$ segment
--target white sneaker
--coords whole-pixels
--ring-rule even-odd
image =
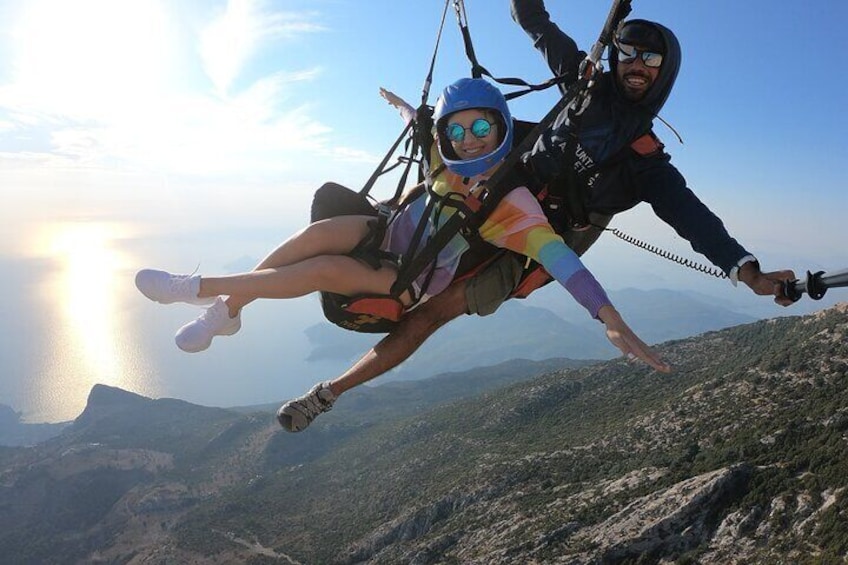
[[[218,297],[213,305],[207,309],[195,320],[187,324],[178,330],[175,336],[175,342],[181,350],[192,353],[203,351],[209,347],[213,338],[218,335],[227,336],[237,333],[241,327],[240,313],[234,318],[230,318],[228,307],[222,298]]]
[[[143,269],[136,274],[135,283],[140,292],[151,300],[164,304],[181,302],[198,305],[209,305],[214,303],[217,297],[208,297],[202,298],[198,297],[201,275],[175,275],[162,271],[150,269]]]

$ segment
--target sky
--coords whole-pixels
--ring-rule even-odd
[[[255,308],[253,334],[197,361],[172,350],[171,333],[197,313],[145,303],[131,285],[137,269],[150,266],[177,272],[228,272],[248,268],[306,221],[312,192],[326,180],[360,188],[401,129],[400,117],[377,95],[382,85],[415,104],[419,103],[445,2],[438,0],[393,1],[383,0],[0,0],[0,246],[1,331],[0,398],[34,419],[55,420],[74,415],[93,380],[210,403],[249,403],[285,397],[304,386],[282,386],[287,370],[321,372],[301,359],[281,359],[280,351],[259,338],[275,327],[279,342],[297,342],[304,328],[321,320],[314,299]],[[759,257],[765,269],[838,270],[848,267],[846,242],[848,115],[844,108],[848,78],[847,2],[767,0],[692,2],[633,0],[633,16],[660,21],[676,32],[682,45],[683,63],[676,86],[661,115],[683,136],[683,144],[661,123],[655,129],[693,190],[724,220],[731,234]],[[478,60],[496,76],[519,76],[538,83],[550,76],[544,62],[511,18],[506,0],[466,0],[465,8]],[[608,288],[693,288],[762,305],[763,299],[666,263],[608,237],[584,261]],[[551,17],[585,49],[596,38],[609,6],[596,0],[548,0]],[[613,226],[679,254],[701,259],[645,206],[616,217]],[[430,104],[444,85],[470,73],[451,6],[437,57]],[[554,92],[525,96],[511,104],[515,117],[538,121],[557,100]],[[237,379],[236,373],[269,374],[277,370],[283,374],[274,383]],[[59,412],[49,412],[63,396],[74,400]],[[376,191],[387,196],[395,188],[384,182]]]

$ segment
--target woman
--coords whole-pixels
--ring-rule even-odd
[[[371,216],[339,216],[311,224],[278,246],[251,272],[223,276],[177,275],[145,268],[136,275],[136,285],[145,296],[160,303],[183,302],[212,305],[201,316],[178,330],[175,343],[186,352],[204,351],[216,335],[232,335],[240,329],[242,308],[257,298],[294,298],[320,290],[350,296],[360,294],[388,294],[397,276],[397,263],[385,259],[377,269],[347,255],[368,235]],[[463,195],[493,173],[512,147],[512,122],[503,94],[483,79],[461,79],[444,89],[433,112],[437,139],[433,158],[445,164],[444,168],[435,163],[430,170],[438,172],[431,180],[431,193],[412,202],[392,218],[380,249],[396,256],[404,253],[416,227],[423,218],[432,234],[454,212],[452,207],[427,208],[428,199]],[[614,342],[625,354],[643,356],[648,349],[621,319],[599,284],[548,223],[535,197],[524,187],[517,187],[506,195],[479,230],[480,236],[490,244],[524,254],[542,264],[594,318],[600,319],[607,327],[607,334],[625,335],[637,347],[627,349]],[[460,234],[452,239],[418,281],[414,295],[401,297],[410,306],[442,291],[454,278],[459,262],[469,245]]]

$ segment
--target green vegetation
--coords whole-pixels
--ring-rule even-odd
[[[567,555],[624,563],[649,563],[661,558],[679,563],[726,562],[732,556],[709,544],[715,535],[725,536],[732,551],[745,551],[745,562],[840,563],[848,553],[848,314],[836,308],[821,315],[756,323],[665,344],[660,349],[677,370],[666,376],[620,360],[573,368],[549,368],[542,376],[518,375],[518,364],[489,371],[489,385],[486,370],[422,383],[399,383],[354,391],[303,434],[277,432],[271,413],[246,413],[148,401],[96,405],[62,437],[67,444],[54,446],[55,454],[71,445],[96,444],[117,454],[148,450],[169,456],[132,474],[116,468],[59,480],[37,452],[0,452],[7,465],[45,470],[20,476],[15,487],[65,489],[51,511],[66,520],[42,523],[37,513],[16,524],[0,522],[0,550],[9,555],[26,540],[31,558],[73,520],[91,529],[111,518],[112,527],[100,530],[95,547],[109,547],[127,524],[115,518],[118,500],[164,533],[175,556],[195,555],[222,562],[272,563],[275,559],[246,549],[252,542],[304,563],[387,563],[548,562]],[[705,489],[701,508],[685,496],[687,485],[716,485],[713,494]],[[622,521],[651,511],[667,519],[654,524],[644,516],[637,526],[622,526]],[[0,491],[0,510],[21,507],[9,489]],[[68,554],[84,555],[87,543],[69,544]],[[693,506],[683,513],[674,495]],[[653,545],[639,546],[638,532]],[[91,495],[95,478],[102,491]]]
[[[391,543],[418,547],[458,530],[487,531],[506,519],[528,520],[527,530],[512,529],[513,545],[537,532],[540,511],[551,529],[568,522],[584,525],[598,524],[634,500],[694,476],[745,462],[753,467],[750,478],[713,518],[713,529],[727,512],[764,516],[776,541],[762,550],[762,557],[775,550],[787,553],[811,545],[820,555],[844,555],[848,529],[838,503],[822,513],[822,531],[792,531],[801,514],[821,507],[823,494],[847,487],[848,372],[844,314],[834,313],[818,320],[789,318],[744,326],[666,345],[662,348],[679,369],[673,375],[660,375],[619,362],[546,375],[528,384],[517,384],[475,400],[453,404],[422,415],[375,424],[365,433],[343,433],[344,440],[306,466],[279,470],[256,489],[235,491],[185,521],[181,541],[223,519],[227,526],[289,549],[307,561],[340,559],[339,553],[393,520],[424,530],[405,541],[402,533]],[[663,469],[663,476],[611,494],[575,504],[567,502],[587,484],[602,484],[647,468]],[[446,503],[450,510],[417,520],[414,509],[428,510]],[[335,545],[315,544],[315,532],[334,531]],[[344,431],[344,423],[327,419],[320,433]],[[812,509],[799,508],[797,498],[810,496]],[[677,556],[685,561],[704,548],[692,548]],[[565,547],[554,542],[545,551],[554,556]],[[507,507],[501,511],[491,510],[490,505]],[[782,501],[782,509],[774,510],[775,501]]]

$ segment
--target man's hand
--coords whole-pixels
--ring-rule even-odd
[[[658,371],[665,373],[671,372],[671,366],[666,363],[629,328],[615,308],[610,305],[606,305],[599,310],[598,316],[605,325],[607,338],[630,360],[640,359]]]
[[[773,295],[775,303],[785,307],[793,304],[793,301],[784,294],[785,282],[796,280],[795,272],[791,270],[783,270],[763,273],[756,262],[747,262],[739,269],[738,279],[743,282],[753,290],[757,295]]]

